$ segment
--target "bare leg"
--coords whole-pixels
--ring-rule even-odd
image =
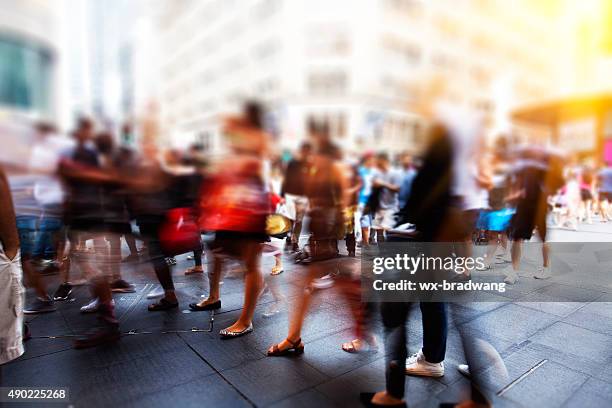
[[[512,265],[512,266],[515,271],[519,269],[519,267],[521,256],[521,248],[522,240],[518,239],[517,239],[513,241],[511,249]]]
[[[274,255],[275,265],[272,267],[271,274],[274,275],[278,274],[283,270],[282,257],[280,253],[278,253]]]
[[[501,233],[500,236],[500,244],[504,251],[504,253],[507,249],[509,240],[508,241],[508,237],[506,233]]]
[[[42,299],[47,299],[48,295],[45,287],[42,281],[42,277],[38,272],[34,270],[33,266],[29,257],[22,257],[22,268],[28,284],[28,286],[34,289],[37,296]]]
[[[293,245],[298,245],[302,228],[303,220],[306,211],[306,207],[300,200],[296,200],[295,204],[296,210],[296,219],[292,229],[291,236],[291,241]]]
[[[366,248],[369,244],[370,232],[370,227],[363,227],[361,228],[362,234],[362,246],[366,246]]]
[[[241,331],[247,328],[252,322],[258,298],[263,288],[263,279],[259,262],[260,262],[261,248],[260,244],[256,242],[249,242],[246,246],[243,259],[245,264],[246,271],[245,280],[245,285],[244,302],[241,314],[238,320],[231,326],[226,329],[231,331]]]
[[[496,233],[492,232],[488,232],[489,237],[487,250],[485,256],[485,263],[488,267],[489,266],[493,263],[495,255],[495,253],[497,250],[499,244],[498,243],[498,238]]]
[[[542,242],[542,251],[543,263],[543,267],[546,268],[549,266],[549,254],[550,250],[549,246],[546,242]]]
[[[282,341],[278,344],[279,349],[283,350],[292,346],[290,341],[295,343],[297,340],[301,338],[301,332],[305,316],[308,310],[312,296],[310,285],[315,278],[321,273],[320,268],[316,265],[311,265],[298,286],[302,292],[297,296],[297,300],[291,318],[287,338]]]
[[[587,200],[585,204],[586,217],[586,221],[588,224],[592,224],[592,219],[593,205],[593,201],[591,200]]]
[[[204,306],[215,302],[220,299],[220,284],[221,276],[223,268],[224,260],[222,256],[218,254],[213,254],[213,266],[212,270],[209,274],[208,280],[209,282],[209,294],[208,298],[198,303],[198,306]]]

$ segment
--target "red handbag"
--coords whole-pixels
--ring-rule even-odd
[[[253,233],[265,233],[266,223],[266,218],[271,212],[270,197],[264,190],[262,185],[252,178],[246,177],[222,175],[211,180],[201,192],[199,226],[202,231],[229,231]]]
[[[201,247],[201,241],[200,230],[197,224],[191,208],[177,208],[169,210],[166,214],[166,219],[159,228],[159,236],[161,248],[164,254],[168,256],[174,256],[200,249]]]

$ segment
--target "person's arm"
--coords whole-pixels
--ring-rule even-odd
[[[9,259],[13,259],[17,254],[19,247],[19,239],[16,224],[15,214],[11,195],[8,181],[1,167],[0,169],[0,240],[4,249],[4,253]]]
[[[374,187],[381,187],[386,188],[392,191],[393,192],[399,192],[400,186],[395,184],[385,182],[385,181],[380,179],[376,177],[374,177],[372,183]]]
[[[105,170],[82,165],[69,159],[64,159],[60,162],[58,174],[67,179],[98,184],[115,183],[120,181],[114,171],[107,169]]]

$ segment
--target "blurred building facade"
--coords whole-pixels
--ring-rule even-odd
[[[10,113],[32,117],[50,119],[58,116],[58,54],[60,46],[59,17],[57,9],[48,2],[32,0],[18,2],[6,0],[1,0],[0,5],[0,59],[2,63],[0,77],[0,108],[5,115]]]
[[[295,147],[306,135],[307,124],[310,119],[328,122],[334,137],[348,150],[385,149],[417,149],[420,143],[420,119],[412,109],[423,74],[437,73],[448,78],[450,86],[447,98],[484,114],[490,129],[504,130],[510,126],[505,118],[513,106],[552,96],[557,84],[559,59],[557,10],[534,8],[529,1],[516,1],[511,8],[501,0],[464,0],[427,2],[418,0],[351,1],[305,0],[208,0],[201,1],[161,2],[156,24],[160,34],[160,98],[162,110],[162,133],[169,143],[183,145],[195,142],[215,150],[219,147],[218,129],[219,114],[235,111],[243,98],[254,97],[266,101],[272,108],[272,123],[284,131],[281,141],[285,147]]]
[[[513,112],[513,122],[524,142],[554,146],[566,152],[569,156],[598,164],[612,161],[612,69],[612,2],[605,0],[584,0],[579,2],[568,0],[558,3],[563,5],[557,16],[561,24],[560,39],[564,47],[560,47],[558,92],[551,98],[546,94],[537,101],[519,106]]]
[[[49,2],[38,0],[16,1],[0,0],[0,140],[3,146],[9,146],[9,149],[0,149],[0,162],[7,167],[17,167],[27,161],[32,138],[32,124],[41,120],[55,122],[63,116],[61,77],[61,35],[59,10]]]

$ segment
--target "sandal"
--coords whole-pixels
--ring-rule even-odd
[[[270,348],[267,352],[267,356],[282,356],[287,355],[292,352],[294,356],[295,355],[303,354],[304,350],[304,345],[301,340],[301,338],[294,342],[288,339],[286,339],[291,345],[291,347],[282,350],[279,348],[279,344],[276,344]]]
[[[372,345],[367,341],[358,339],[354,339],[349,342],[341,344],[342,350],[349,353],[375,352],[378,350],[378,346]],[[359,348],[357,347],[358,341],[362,344]]]
[[[200,274],[204,272],[203,268],[201,267],[194,266],[187,269],[186,269],[184,273],[186,276],[194,274]]]
[[[271,270],[271,275],[278,275],[284,272],[284,269],[280,266],[273,266]]]
[[[225,329],[220,330],[219,335],[223,338],[234,338],[242,336],[252,332],[253,330],[253,325],[251,324],[244,329],[240,331],[232,331],[227,328]]]
[[[162,298],[156,303],[154,303],[148,306],[148,310],[151,311],[163,311],[172,309],[178,307],[178,302],[171,302],[165,299],[166,298]]]

